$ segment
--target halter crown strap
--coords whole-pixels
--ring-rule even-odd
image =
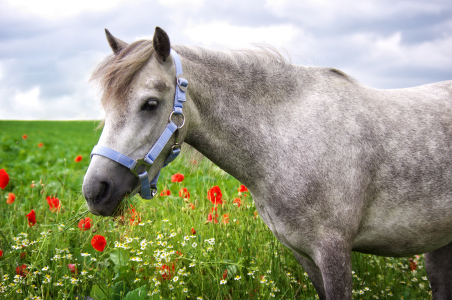
[[[181,61],[179,56],[175,51],[171,49],[171,55],[172,55],[175,66],[176,72],[176,86],[177,84],[175,96],[174,106],[173,110],[175,114],[182,114],[182,110],[183,104],[186,100],[186,98],[185,93],[188,85],[188,81],[182,77],[183,72],[182,67]]]
[[[141,183],[141,197],[144,199],[150,199],[158,192],[156,187],[160,172],[149,183],[148,171],[169,140],[176,131],[184,125],[182,124],[179,128],[171,119],[172,114],[183,115],[182,108],[186,98],[185,94],[188,86],[188,81],[182,77],[183,72],[180,57],[175,51],[171,49],[171,55],[173,59],[176,71],[176,87],[173,111],[170,115],[169,122],[161,135],[147,154],[141,159],[135,160],[108,147],[97,145],[92,149],[91,159],[93,155],[99,155],[110,159],[128,168],[134,175],[138,177]],[[180,145],[176,142],[164,163],[164,167],[173,161],[180,154]],[[141,165],[145,165],[145,171],[140,174],[138,173],[138,169]]]

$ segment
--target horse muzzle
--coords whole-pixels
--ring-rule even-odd
[[[100,162],[104,161],[108,166],[102,168],[96,167],[96,164],[91,164],[84,178],[83,185],[83,193],[86,200],[89,211],[95,215],[108,216],[114,215],[121,201],[127,194],[131,194],[135,185],[137,185],[137,179],[125,168],[119,165],[115,165],[106,159],[99,158]],[[101,173],[100,174],[99,169],[106,170]]]

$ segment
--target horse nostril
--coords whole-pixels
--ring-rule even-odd
[[[108,182],[102,181],[101,183],[100,181],[100,186],[97,194],[94,198],[94,202],[97,203],[101,202],[101,200],[108,197],[110,190],[110,185]]]

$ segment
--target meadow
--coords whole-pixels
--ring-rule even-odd
[[[121,217],[97,217],[88,212],[81,190],[84,174],[89,164],[89,155],[100,135],[97,122],[89,121],[60,122],[52,121],[0,121],[0,170],[0,185],[6,182],[4,173],[8,174],[9,180],[4,188],[0,190],[0,299],[273,299],[318,299],[317,295],[307,275],[288,249],[278,242],[258,215],[251,195],[241,183],[205,159],[189,154],[179,158],[161,172],[159,184],[159,195],[151,200],[142,200],[138,195],[124,200]],[[353,299],[432,299],[425,271],[423,255],[406,258],[389,258],[353,253]]]

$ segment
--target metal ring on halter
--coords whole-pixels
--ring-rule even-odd
[[[183,113],[180,113],[182,114],[178,114],[180,115],[184,118],[183,119],[182,125],[177,127],[179,129],[180,129],[184,126],[185,122],[185,117]],[[169,117],[169,122],[173,121],[172,120],[172,117],[174,113],[174,111],[172,111]]]
[[[136,166],[134,168],[130,170],[136,177],[139,177],[138,171],[138,167],[142,165],[145,165],[146,169],[146,173],[151,167],[151,165],[145,162],[143,157],[142,159],[138,159],[137,162]]]
[[[177,143],[176,143],[172,146],[171,150],[173,153],[174,149],[181,149],[181,145]]]

